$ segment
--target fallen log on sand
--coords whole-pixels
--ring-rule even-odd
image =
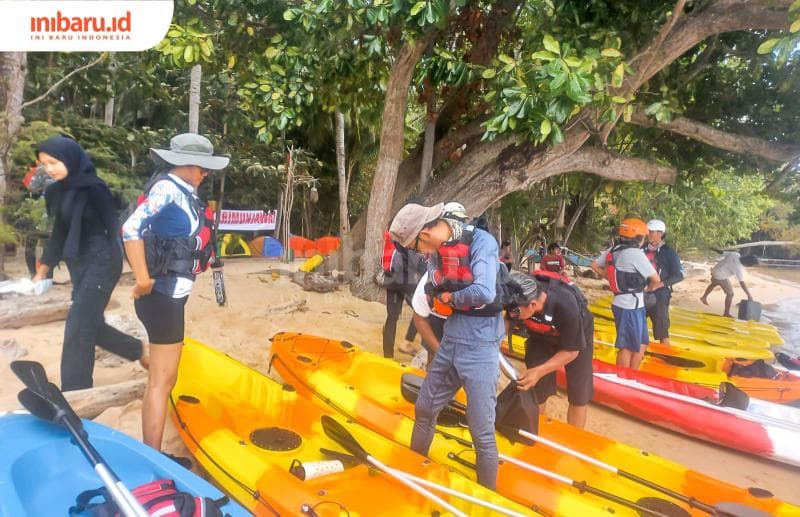
[[[83,418],[95,418],[108,408],[126,405],[132,401],[142,399],[147,382],[147,377],[136,379],[116,384],[96,387],[80,390],[65,392],[64,395],[79,416]]]

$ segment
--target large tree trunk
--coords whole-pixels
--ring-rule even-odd
[[[200,93],[202,73],[201,65],[197,64],[191,68],[190,77],[189,113],[188,130],[191,133],[199,133],[199,119]]]
[[[345,138],[345,122],[343,113],[337,109],[335,113],[335,132],[337,169],[338,177],[339,211],[339,231],[341,237],[350,232],[348,206],[348,183],[346,171]]]
[[[584,124],[576,123],[564,133],[564,142],[555,146],[534,146],[514,135],[504,136],[490,142],[479,140],[482,133],[478,120],[474,120],[460,128],[448,127],[446,132],[439,128],[438,133],[444,135],[436,144],[433,167],[454,144],[467,146],[463,157],[442,174],[442,178],[425,194],[424,199],[429,202],[457,199],[465,205],[469,213],[480,213],[506,195],[549,177],[571,171],[584,171],[615,180],[643,180],[672,183],[677,175],[674,169],[643,160],[616,155],[598,147],[583,148],[592,135]],[[645,49],[627,63],[636,73],[625,80],[617,95],[627,96],[637,91],[643,84],[686,52],[710,36],[733,31],[760,29],[785,29],[788,25],[787,10],[793,0],[715,0],[687,15],[682,14],[682,2],[678,2],[675,14]],[[419,147],[400,164],[400,179],[389,211],[396,211],[417,184],[421,153]],[[354,247],[359,247],[367,221],[374,225],[369,215],[360,219],[353,228]],[[666,128],[699,140],[707,132],[673,127]],[[439,119],[440,127],[447,120],[455,125],[456,116],[449,116],[451,104],[445,104]],[[592,107],[577,115],[573,120],[582,119],[591,124],[595,121]],[[752,149],[752,145],[736,146],[726,141],[723,148],[734,151]],[[716,134],[704,140],[712,146],[723,140]],[[604,136],[614,127],[616,122],[603,127]],[[376,246],[367,234],[367,245]],[[463,115],[468,108],[463,108],[459,113]]]
[[[426,116],[426,121],[421,165],[420,170],[420,180],[419,190],[422,194],[427,188],[432,169],[435,140],[436,126],[436,119],[437,115],[436,110],[436,93],[432,86],[429,82],[426,87],[432,91],[428,92]]]
[[[391,203],[394,196],[395,186],[398,171],[404,152],[404,139],[405,117],[410,83],[417,63],[433,38],[434,33],[430,33],[413,44],[405,43],[398,53],[397,57],[390,71],[387,83],[382,120],[381,139],[376,169],[372,185],[366,216],[368,223],[366,230],[366,239],[362,258],[360,275],[354,278],[352,289],[357,296],[371,300],[377,300],[379,296],[379,289],[373,278],[379,267],[379,260],[383,243],[383,233],[389,224]]]
[[[569,224],[568,224],[563,236],[562,246],[566,246],[569,239],[576,225],[582,214],[600,188],[602,182],[599,178],[595,178],[594,182],[589,192],[582,197],[575,211],[572,215]]]
[[[4,224],[2,215],[4,206],[7,178],[10,171],[10,153],[24,120],[22,110],[24,88],[27,71],[27,55],[23,52],[1,52],[0,57],[0,106],[1,110],[0,115],[0,226]],[[4,272],[5,254],[5,245],[0,241],[0,273]]]

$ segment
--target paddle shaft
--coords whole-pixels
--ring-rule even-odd
[[[396,469],[392,469],[398,474],[414,482],[432,489],[437,490],[452,496],[492,510],[498,513],[514,517],[519,517],[523,515],[519,513],[469,495],[465,493],[447,487]]]
[[[384,472],[412,490],[434,502],[454,515],[461,517],[467,517],[467,515],[415,482],[407,478],[405,472],[401,473],[395,469],[389,467],[370,455],[366,455],[366,461],[379,470]]]
[[[631,473],[575,450],[569,448],[563,445],[519,428],[518,432],[520,436],[537,442],[564,453],[580,459],[595,466],[626,478],[665,494],[710,514],[714,513],[714,508],[696,499],[674,491]]]
[[[587,492],[619,504],[636,510],[641,514],[650,515],[654,517],[670,517],[663,513],[647,508],[636,503],[601,489],[593,487],[584,482],[578,482],[567,477],[527,463],[501,453],[497,456],[502,460],[561,483],[571,486],[579,490],[579,492]]]
[[[67,429],[86,458],[93,466],[96,472],[103,482],[120,511],[127,517],[150,517],[148,513],[124,485],[118,477],[104,461],[98,452],[83,434],[82,429],[76,429],[66,415],[62,414],[57,420]]]

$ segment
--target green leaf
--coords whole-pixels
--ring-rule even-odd
[[[776,45],[780,42],[780,38],[770,38],[762,43],[757,49],[757,54],[767,54],[771,52]]]
[[[286,21],[293,21],[296,17],[295,13],[294,13],[293,9],[287,9],[283,14],[283,19]]]
[[[663,103],[664,102],[655,102],[647,107],[644,111],[645,115],[651,116],[662,109]]]
[[[613,48],[604,48],[601,52],[602,56],[611,58],[622,57],[622,53],[618,50]]]
[[[634,111],[634,105],[632,104],[628,104],[625,108],[623,114],[623,120],[626,122],[630,122],[632,118],[632,115]]]
[[[259,120],[254,123],[253,127],[257,128],[261,128],[265,126],[266,125],[266,121],[262,120]]]
[[[625,69],[623,63],[620,63],[615,69],[612,73],[612,86],[616,87],[618,88],[622,86],[624,78],[624,73]]]
[[[558,125],[553,125],[552,128],[552,134],[551,139],[553,143],[557,145],[563,143],[564,139],[561,130]]]
[[[495,77],[496,75],[496,70],[492,68],[487,68],[489,69],[486,69],[482,72],[481,77],[485,79],[490,79]]]
[[[791,24],[789,29],[790,33],[794,33],[800,30],[800,18],[796,20]]]
[[[411,16],[416,16],[422,9],[426,7],[426,2],[424,1],[419,1],[411,8],[410,13]]]
[[[581,102],[584,96],[584,93],[582,89],[578,80],[577,76],[573,74],[569,78],[566,89],[567,96],[571,99],[576,102]]]
[[[547,61],[551,61],[557,58],[558,55],[546,50],[542,50],[536,52],[531,55],[531,59],[538,59]]]
[[[502,63],[507,64],[514,64],[515,60],[509,56],[504,54],[499,54],[498,58]]]
[[[614,102],[620,104],[624,104],[628,101],[623,97],[619,96],[614,96],[610,99]]]
[[[228,25],[232,26],[236,26],[238,23],[238,12],[234,11],[229,16],[227,21]]]
[[[269,59],[271,59],[275,57],[281,53],[282,52],[278,49],[274,47],[268,47],[264,53],[265,57]]]
[[[549,85],[551,92],[553,92],[561,88],[566,82],[568,77],[568,72],[562,71],[556,75],[551,81]]]
[[[549,119],[545,118],[546,119],[543,119],[540,125],[540,133],[542,138],[546,138],[551,132],[551,123]]]
[[[578,67],[582,64],[582,60],[575,57],[568,57],[564,59],[565,63],[571,67]]]
[[[183,53],[183,57],[186,63],[190,63],[193,61],[194,57],[194,47],[190,45],[185,48]]]
[[[800,0],[795,0],[790,6],[788,11],[791,12],[796,11],[794,10],[800,9]]]
[[[211,48],[209,44],[206,40],[202,40],[199,44],[202,55],[207,58],[210,57],[211,53]]]
[[[545,49],[555,54],[560,55],[560,45],[558,41],[549,34],[545,34],[543,38],[543,44]]]

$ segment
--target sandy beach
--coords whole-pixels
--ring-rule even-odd
[[[269,268],[296,268],[301,262],[286,266],[272,259],[228,259],[224,271],[229,304],[221,308],[215,303],[210,274],[201,275],[187,306],[186,321],[187,335],[213,346],[265,374],[269,355],[269,337],[280,331],[306,332],[349,341],[379,353],[385,305],[356,299],[345,289],[329,294],[306,293],[286,276],[274,277],[264,272]],[[681,463],[688,467],[741,486],[770,489],[778,498],[800,505],[800,469],[725,449],[647,424],[599,406],[591,406],[589,414],[589,430]],[[0,342],[14,341],[26,353],[25,358],[42,362],[52,381],[59,384],[59,367],[64,321],[0,331]],[[673,304],[722,313],[723,293],[718,289],[709,297],[710,307],[703,306],[698,299],[709,283],[709,264],[686,263],[687,279],[675,287]],[[782,300],[800,297],[800,285],[787,280],[770,277],[767,269],[750,272],[748,284],[756,300],[766,304],[778,304]],[[130,276],[124,276],[112,296],[114,308],[106,313],[110,323],[122,329],[144,335],[133,310]],[[101,352],[97,357],[94,379],[96,387],[146,376],[140,366]],[[140,439],[140,401],[134,401],[122,407],[109,409],[95,419]],[[10,371],[7,358],[0,354],[0,411],[19,408],[15,395],[23,387]],[[581,278],[577,280],[590,299],[607,294],[605,282]],[[307,302],[308,311],[266,315],[268,308],[303,299]],[[186,454],[170,420],[165,435],[165,450],[177,454]],[[548,411],[552,417],[565,418],[566,396],[560,395],[550,401]],[[24,275],[24,265],[20,257],[7,260],[7,272],[14,278]],[[411,314],[406,306],[398,330],[398,344]],[[68,297],[70,285],[58,285],[53,288]],[[56,280],[68,280],[64,267],[56,272]],[[737,284],[737,300],[744,296]],[[398,354],[398,360],[409,360],[409,356]]]

